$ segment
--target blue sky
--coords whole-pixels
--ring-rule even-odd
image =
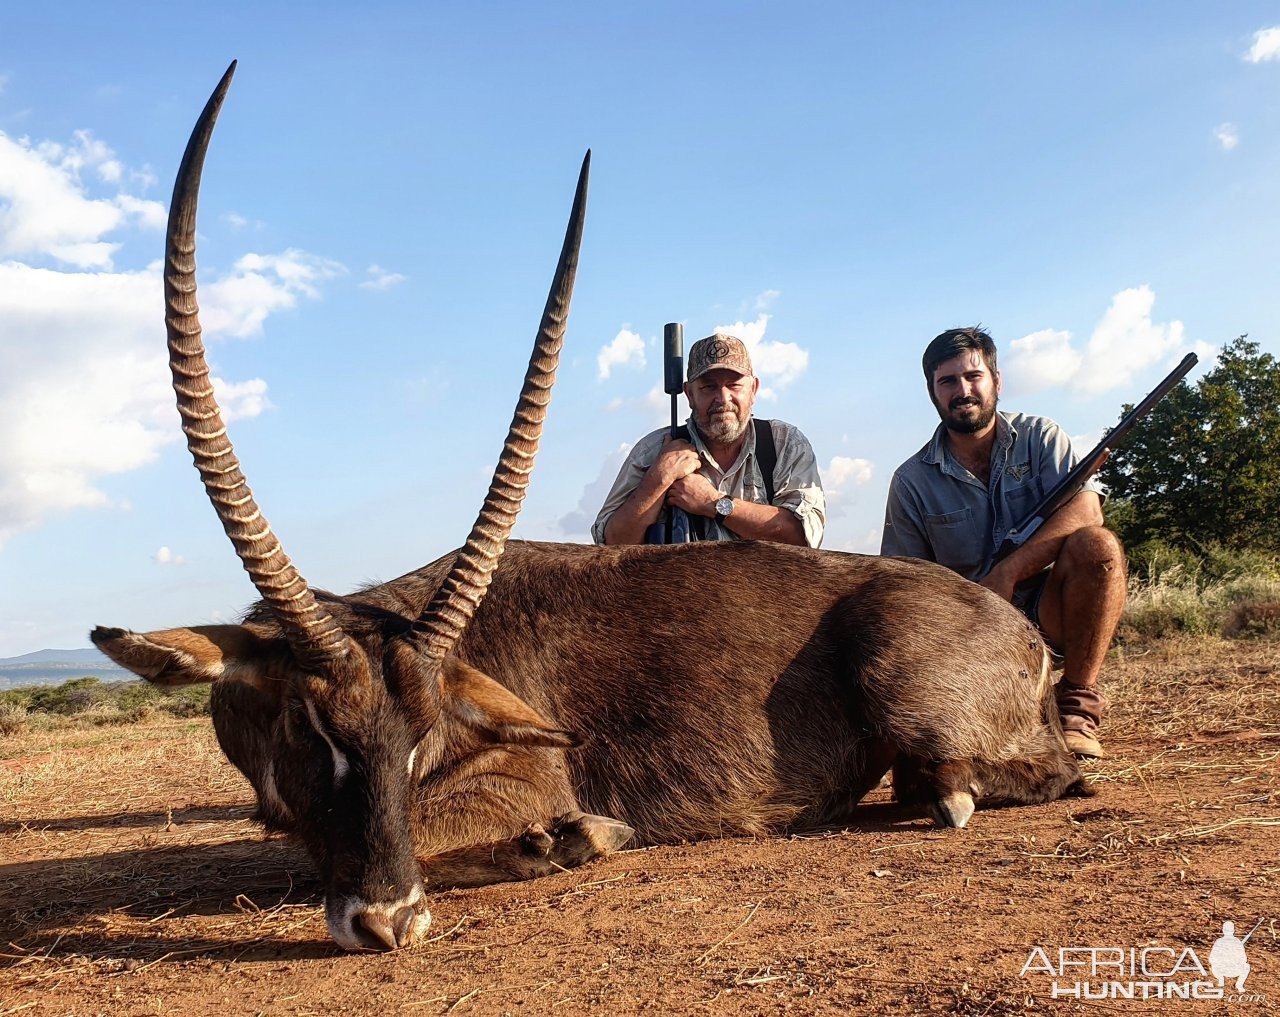
[[[1191,348],[1206,354],[1243,332],[1280,354],[1280,4],[1242,2],[1025,5],[703,3],[254,5],[58,4],[7,13],[0,41],[0,656],[82,644],[94,623],[141,629],[234,618],[255,596],[202,493],[179,434],[165,359],[161,285],[162,221],[177,162],[197,112],[231,58],[241,61],[203,177],[198,259],[211,358],[248,480],[284,545],[311,584],[338,590],[404,573],[458,545],[474,519],[507,425],[556,256],[582,151],[594,150],[590,209],[566,352],[519,537],[581,541],[627,444],[664,421],[660,339],[664,321],[684,321],[687,341],[726,326],[751,343],[768,396],[757,411],[796,423],[811,437],[829,492],[828,548],[875,551],[889,476],[937,424],[917,366],[924,344],[943,328],[982,321],[1001,344],[1006,408],[1050,415],[1087,442]]]

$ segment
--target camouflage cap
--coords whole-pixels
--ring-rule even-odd
[[[730,370],[742,375],[752,375],[753,371],[749,353],[741,340],[730,335],[717,333],[697,341],[690,349],[687,361],[687,380],[692,381],[711,370],[721,368]]]

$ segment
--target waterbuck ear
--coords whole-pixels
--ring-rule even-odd
[[[524,701],[491,678],[474,668],[453,658],[447,658],[443,666],[442,677],[446,708],[454,717],[474,730],[486,741],[492,743],[569,748],[580,744],[580,739],[571,732],[555,727]]]
[[[269,678],[283,677],[291,658],[284,640],[263,638],[241,625],[209,625],[138,633],[117,628],[97,627],[90,634],[91,641],[112,660],[150,682],[162,686],[180,686],[229,679],[244,681],[263,690]]]

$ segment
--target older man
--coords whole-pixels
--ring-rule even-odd
[[[1123,608],[1126,586],[1125,558],[1119,539],[1103,526],[1101,487],[1092,482],[998,563],[991,560],[1010,532],[1076,463],[1068,436],[1048,418],[996,411],[1001,382],[994,342],[987,333],[976,327],[948,330],[933,339],[921,362],[930,396],[942,420],[929,443],[896,470],[889,489],[881,553],[921,558],[941,563],[1016,604],[1041,630],[1046,640],[1065,662],[1057,702],[1069,748],[1083,758],[1104,755],[1097,733],[1108,704],[1096,681]],[[950,647],[947,652],[964,653],[964,647]]]
[[[673,438],[666,428],[648,434],[632,448],[592,528],[593,539],[600,544],[639,544],[666,504],[679,507],[690,515],[694,540],[762,539],[816,547],[821,543],[826,507],[815,458],[807,438],[795,427],[780,420],[752,420],[752,410],[759,387],[746,346],[734,336],[716,334],[697,341],[689,351],[685,394],[691,409],[687,424],[688,439]]]

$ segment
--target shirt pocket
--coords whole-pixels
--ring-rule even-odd
[[[967,577],[976,571],[980,566],[982,538],[975,532],[972,508],[964,508],[953,512],[925,516],[926,529],[937,562]]]
[[[1002,494],[1003,508],[1002,517],[996,521],[1000,529],[999,537],[1002,541],[1014,527],[1019,527],[1029,521],[1028,517],[1042,499],[1041,486],[1032,479],[1023,484],[1004,490]],[[1019,540],[1023,539],[1020,533]]]
[[[1033,510],[1040,500],[1040,493],[1036,484],[1029,481],[1021,485],[1009,487],[1002,492],[1007,510],[1008,518],[1004,521],[1009,526],[1018,525]]]

